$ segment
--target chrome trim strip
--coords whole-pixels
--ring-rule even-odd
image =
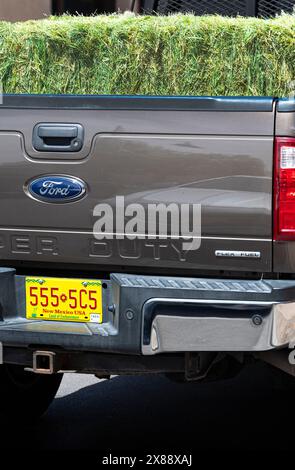
[[[194,303],[199,304],[216,304],[237,305],[235,304],[242,305],[248,305],[267,306],[271,306],[279,303],[280,302],[268,301],[246,301],[238,300],[208,299],[184,299],[162,298],[151,298],[146,301],[145,306],[150,305],[148,304],[157,302],[162,303],[169,303],[190,304]]]

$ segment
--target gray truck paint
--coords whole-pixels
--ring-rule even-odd
[[[27,109],[76,109],[123,110],[166,110],[186,111],[190,110],[201,111],[222,111],[267,112],[272,111],[275,101],[273,97],[244,97],[234,96],[230,97],[194,96],[157,96],[135,95],[131,96],[127,95],[54,95],[14,94],[6,94],[3,98],[2,107],[6,108]]]
[[[86,104],[77,97],[64,98],[46,97],[39,100],[35,97],[28,98],[6,97],[0,113],[0,258],[6,262],[12,261],[76,263],[102,267],[123,266],[185,271],[204,270],[221,270],[259,272],[272,272],[272,177],[275,113],[272,99],[191,99],[179,100],[166,98],[161,100],[128,99],[118,106],[114,97],[103,103],[101,98],[85,98]],[[202,244],[199,250],[186,253],[181,252],[181,241],[113,240],[98,242],[92,235],[94,205],[104,202],[114,203],[115,195],[124,195],[127,202],[186,202],[202,204]],[[22,188],[29,181],[37,176],[63,174],[81,178],[89,188],[88,196],[81,201],[59,206],[41,203],[28,197]],[[32,139],[33,128],[40,123],[80,123],[86,132],[83,149],[77,153],[55,152],[39,152],[34,149]],[[260,257],[236,258],[216,257],[215,251],[233,251],[260,252]],[[60,110],[53,109],[59,100]]]

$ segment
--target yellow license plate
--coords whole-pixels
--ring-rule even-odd
[[[102,290],[102,282],[94,280],[68,279],[40,277],[26,277],[26,318],[33,320],[49,320],[53,321],[102,323],[103,317]]]

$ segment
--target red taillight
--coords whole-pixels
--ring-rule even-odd
[[[274,240],[295,240],[295,138],[284,138],[280,137],[275,140],[274,195]]]

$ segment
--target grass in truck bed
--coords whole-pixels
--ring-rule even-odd
[[[192,15],[151,16],[111,15],[91,17],[74,17],[66,16],[22,23],[0,22],[0,75],[5,93],[135,94],[174,95],[266,95],[285,96],[290,94],[290,82],[295,81],[295,16],[286,15],[270,20],[251,18],[226,18],[218,16],[197,17]]]

